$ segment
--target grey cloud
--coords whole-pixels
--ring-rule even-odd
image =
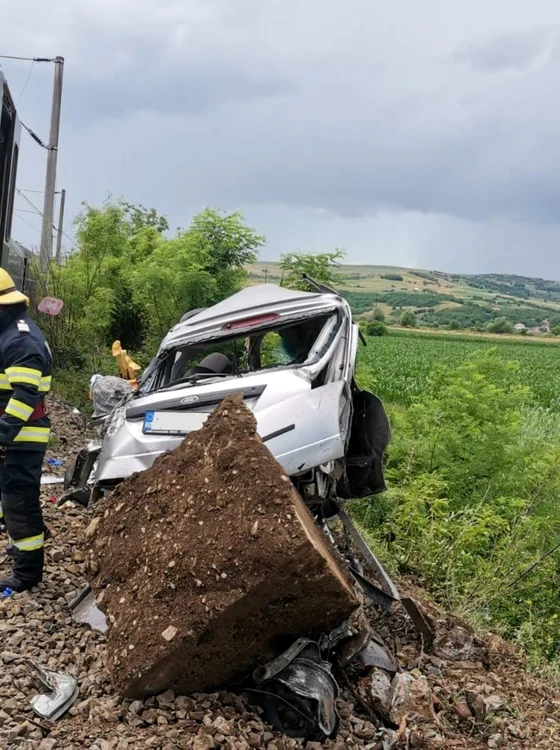
[[[470,257],[479,266],[527,264],[521,245],[532,238],[549,251],[560,238],[560,145],[560,105],[555,94],[560,62],[554,48],[556,29],[560,28],[560,6],[551,0],[497,0],[490,5],[482,0],[459,4],[427,0],[420,5],[401,0],[387,4],[353,0],[344,5],[337,0],[287,0],[283,3],[219,0],[103,0],[57,4],[62,23],[55,25],[39,0],[23,0],[8,11],[8,23],[22,51],[62,53],[67,58],[60,157],[59,183],[67,188],[69,213],[84,199],[100,201],[109,190],[168,212],[172,225],[186,225],[190,213],[205,204],[246,209],[269,235],[271,251],[307,245],[353,245],[356,261],[375,249],[377,262],[398,258],[413,265],[458,265]],[[21,104],[22,116],[45,138],[47,131],[51,72],[35,71]],[[22,184],[42,185],[43,154],[26,142],[22,158]],[[23,89],[27,68],[11,66],[10,78],[16,91]],[[507,257],[507,244],[517,255]],[[36,24],[28,10],[36,8]]]
[[[439,213],[479,220],[505,215],[538,222],[558,221],[560,153],[555,147],[553,131],[559,121],[555,117],[538,137],[528,131],[525,117],[490,127],[484,117],[467,129],[450,127],[444,135],[436,126],[432,132],[420,132],[413,112],[406,122],[390,123],[381,121],[371,113],[359,111],[350,120],[345,100],[340,98],[340,108],[325,110],[321,118],[315,118],[307,111],[305,99],[301,96],[282,102],[254,103],[240,111],[230,109],[204,122],[204,129],[191,130],[187,122],[184,129],[185,152],[175,156],[175,168],[198,173],[199,179],[190,188],[193,199],[198,195],[204,200],[233,201],[321,206],[346,216],[373,213],[382,208]]]
[[[474,69],[484,72],[493,72],[524,69],[546,50],[547,46],[556,42],[555,38],[557,29],[544,28],[521,30],[499,35],[488,39],[471,40],[462,44],[455,54],[454,59],[459,62],[467,63]]]
[[[136,112],[151,112],[159,115],[200,113],[233,102],[242,102],[247,100],[283,96],[293,91],[298,83],[280,71],[254,70],[224,65],[198,63],[182,70],[172,69],[139,67],[124,78],[116,77],[90,82],[86,85],[78,77],[70,76],[66,88],[66,115],[70,126],[92,119],[129,117]]]

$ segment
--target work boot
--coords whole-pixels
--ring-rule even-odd
[[[37,550],[23,552],[16,549],[13,556],[14,560],[12,574],[0,580],[0,594],[8,589],[18,593],[30,590],[36,586],[42,581],[44,562],[44,548]]]

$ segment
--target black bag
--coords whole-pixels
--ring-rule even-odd
[[[344,499],[360,498],[382,493],[387,490],[383,470],[383,457],[391,436],[389,421],[382,403],[378,397],[366,391],[361,391],[355,386],[353,390],[353,406],[354,410],[346,462],[346,480],[340,483],[338,489],[339,496]]]

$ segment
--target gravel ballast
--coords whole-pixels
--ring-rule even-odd
[[[421,601],[436,625],[438,636],[433,650],[428,653],[408,619],[402,613],[388,621],[372,610],[368,615],[375,627],[394,648],[402,672],[387,694],[399,695],[393,706],[380,706],[371,695],[374,688],[384,692],[383,680],[360,677],[351,671],[337,676],[343,696],[338,705],[341,723],[338,736],[322,745],[283,737],[264,724],[259,712],[237,695],[226,691],[186,696],[167,691],[143,700],[123,699],[114,688],[108,669],[106,637],[72,621],[68,605],[87,581],[85,531],[91,519],[83,509],[69,505],[58,508],[48,500],[56,488],[46,487],[43,496],[45,515],[54,537],[47,543],[47,565],[44,583],[33,592],[0,599],[0,750],[17,747],[32,750],[119,750],[246,749],[286,750],[290,748],[366,748],[380,750],[387,748],[506,748],[510,750],[553,750],[560,746],[560,696],[554,684],[529,674],[512,647],[495,636],[476,637],[466,625],[432,607],[426,594],[405,581],[399,584]],[[70,711],[53,725],[36,718],[28,702],[38,692],[23,659],[32,658],[50,668],[75,675],[81,692]],[[53,422],[57,443],[48,455],[65,460],[65,466],[87,437],[85,419],[53,399]],[[399,726],[380,715],[387,709]],[[9,560],[3,560],[0,573],[9,570]]]

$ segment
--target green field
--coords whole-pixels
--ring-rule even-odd
[[[368,346],[361,350],[360,361],[371,372],[378,395],[387,402],[407,405],[417,398],[421,398],[431,371],[436,365],[457,366],[478,353],[494,350],[504,359],[518,361],[519,370],[511,374],[514,383],[530,387],[538,405],[560,409],[560,348],[548,343],[507,338],[494,340],[464,336],[418,333],[392,332],[390,336],[367,339]]]

